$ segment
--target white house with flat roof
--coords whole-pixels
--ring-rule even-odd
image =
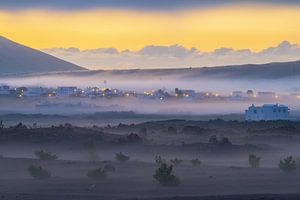
[[[259,121],[266,120],[264,121],[277,120],[290,120],[290,111],[289,107],[285,105],[273,104],[265,104],[262,106],[255,106],[253,103],[245,112],[245,117],[246,121]]]

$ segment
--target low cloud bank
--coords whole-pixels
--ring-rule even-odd
[[[273,62],[285,62],[289,61],[300,60],[300,46],[297,44],[293,44],[287,41],[283,41],[278,46],[270,47],[258,52],[254,52],[248,49],[241,49],[237,50],[232,48],[221,48],[217,49],[212,52],[203,52],[196,48],[189,49],[180,45],[162,46],[149,45],[137,51],[126,50],[120,51],[114,48],[103,48],[83,50],[76,48],[57,48],[43,49],[44,52],[79,65],[91,69],[117,69],[140,68],[171,68],[194,67],[234,65],[247,64],[259,64]]]

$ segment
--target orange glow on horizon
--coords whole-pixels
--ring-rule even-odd
[[[57,11],[50,10],[0,11],[0,35],[29,46],[35,48],[70,47],[77,47],[81,49],[89,49],[103,47],[114,47],[120,50],[128,49],[137,50],[147,45],[170,45],[179,44],[189,48],[194,47],[204,51],[210,51],[222,47],[230,47],[238,49],[249,48],[254,51],[257,51],[267,47],[276,45],[282,41],[287,40],[294,43],[300,43],[300,7],[266,6],[241,5],[239,6],[229,6],[168,12],[144,12],[125,10],[107,10]]]

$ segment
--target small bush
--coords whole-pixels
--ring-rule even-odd
[[[160,185],[165,186],[175,186],[179,185],[180,181],[179,180],[176,176],[172,174],[173,168],[173,166],[171,165],[169,166],[165,163],[164,163],[158,168],[153,176],[153,178],[157,180],[158,181]]]
[[[253,154],[250,154],[248,158],[248,161],[251,168],[258,168],[259,167],[261,158]]]
[[[130,157],[126,155],[121,152],[119,153],[118,153],[115,155],[115,159],[120,162],[125,162],[129,161]]]
[[[107,175],[105,170],[102,170],[102,168],[98,168],[98,169],[88,171],[87,173],[87,177],[91,178],[89,179],[98,180],[102,180],[106,179]]]
[[[193,166],[197,166],[201,164],[201,161],[197,158],[198,159],[193,159],[190,161]]]
[[[295,160],[294,160],[292,156],[290,156],[282,160],[280,160],[279,165],[279,167],[282,171],[287,172],[292,172],[296,170],[297,169],[297,165]]]
[[[104,171],[107,172],[115,172],[116,170],[114,166],[109,164],[106,164],[103,168]]]
[[[57,158],[57,155],[47,151],[41,150],[37,150],[39,151],[35,151],[35,156],[40,159],[43,160],[57,160],[58,156]]]
[[[176,158],[172,160],[171,158],[170,162],[176,166],[177,166],[182,163],[183,163],[183,160],[179,159],[176,157]]]
[[[224,145],[232,145],[231,141],[226,137],[223,137],[219,143],[219,144]]]
[[[159,166],[164,163],[165,163],[165,162],[160,155],[156,155],[155,158],[155,162],[157,165],[158,166]]]
[[[142,143],[143,141],[143,139],[137,134],[132,133],[126,136],[126,141],[124,142],[133,143]]]
[[[38,166],[30,165],[28,169],[29,174],[35,179],[42,180],[43,180],[47,179],[51,177],[51,172],[47,170],[40,166]]]

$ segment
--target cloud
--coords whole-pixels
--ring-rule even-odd
[[[120,51],[114,48],[101,48],[84,50],[80,50],[77,48],[59,48],[43,49],[43,51],[47,53],[90,69],[117,69],[140,68],[170,68],[216,66],[248,64],[259,64],[273,62],[284,62],[296,60],[300,60],[300,46],[296,44],[292,44],[288,41],[284,41],[277,46],[266,48],[259,52],[254,52],[248,49],[243,49],[237,50],[230,48],[220,48],[210,52],[203,52],[196,48],[186,48],[180,45],[164,46],[159,46],[149,45],[137,51],[132,51],[128,50]]]
[[[187,49],[180,45],[166,46],[159,46],[149,45],[151,46],[146,46],[137,52],[139,54],[146,56],[167,56],[180,58],[181,57],[185,57],[197,52],[197,48]]]

